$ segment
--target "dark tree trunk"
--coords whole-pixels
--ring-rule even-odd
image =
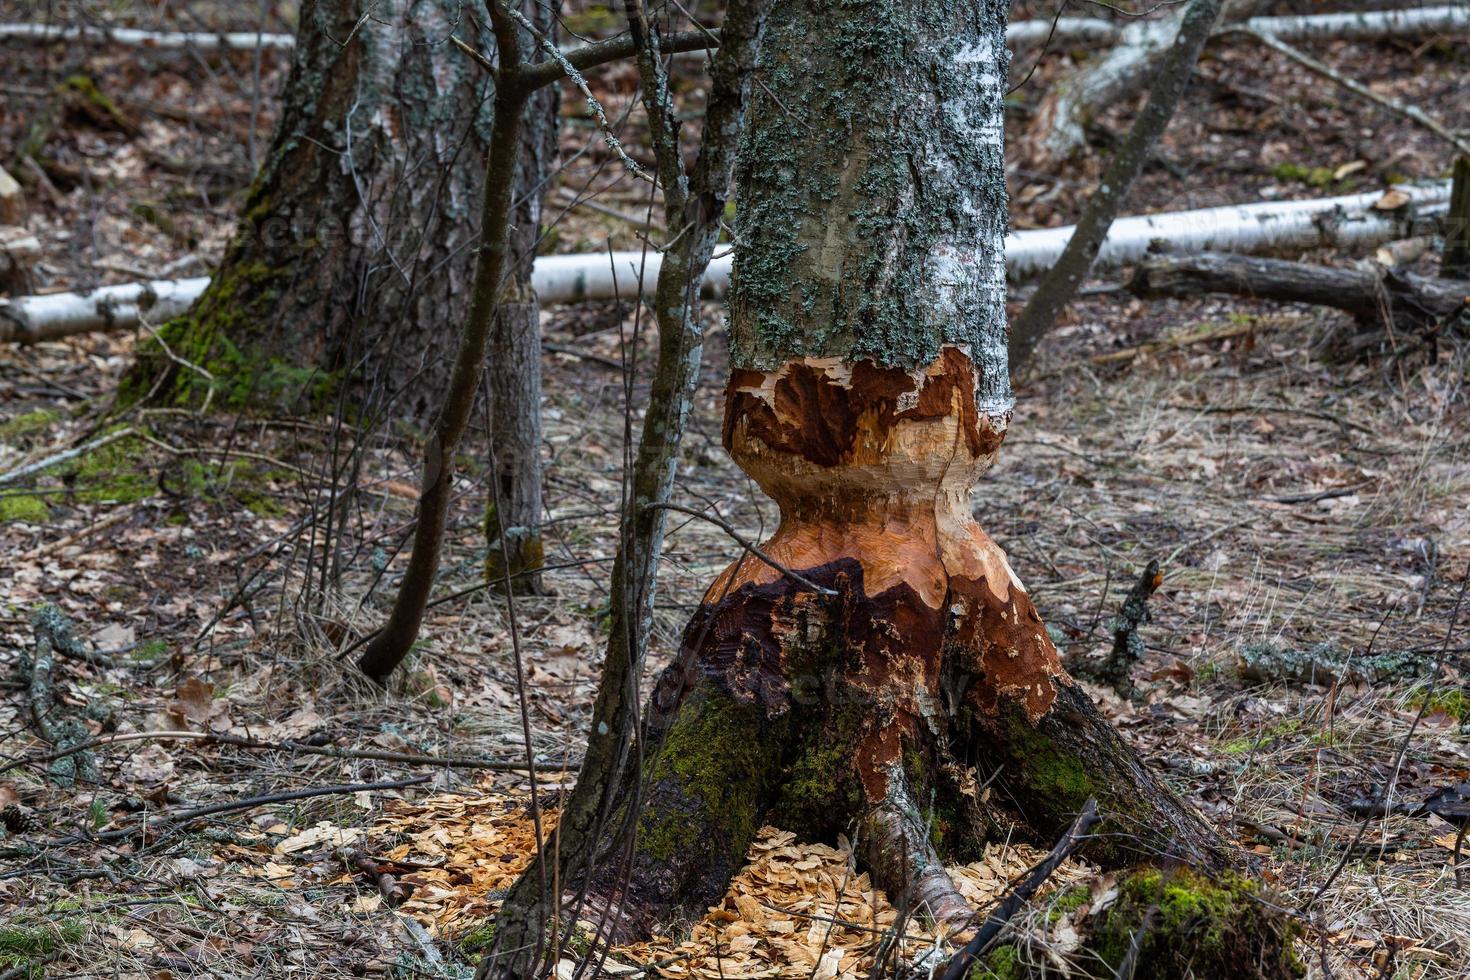
[[[272,146],[245,203],[237,234],[208,290],[189,313],[162,326],[161,335],[172,354],[208,372],[212,379],[179,364],[156,344],[147,345],[123,394],[198,403],[212,387],[214,406],[261,406],[293,412],[323,405],[344,386],[355,405],[422,419],[430,416],[449,377],[458,334],[468,306],[483,189],[483,163],[490,139],[492,84],[483,70],[449,43],[451,33],[477,44],[475,26],[489,23],[483,0],[305,0],[297,45]]]
[[[1200,817],[1147,769],[1064,670],[1037,611],[1001,552],[974,520],[970,493],[999,450],[1013,407],[1007,369],[1003,245],[1006,217],[1000,122],[1007,58],[1001,0],[922,0],[908,4],[795,0],[775,6],[762,51],[766,97],[755,97],[741,159],[724,444],[735,460],[781,507],[781,524],[762,548],[771,563],[747,556],[716,579],[686,631],[680,654],[656,685],[647,717],[637,817],[626,890],[618,891],[616,870],[593,879],[594,892],[617,901],[635,930],[697,916],[722,894],[762,822],[828,839],[857,825],[861,859],[891,896],[956,925],[970,917],[938,861],[973,852],[1002,824],[1049,843],[1092,797],[1104,818],[1083,852],[1108,865],[1171,860],[1216,869],[1226,863],[1222,846]]]

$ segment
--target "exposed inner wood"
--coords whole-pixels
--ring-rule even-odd
[[[908,724],[916,724],[926,711],[919,694],[935,690],[945,648],[963,670],[981,677],[966,694],[983,711],[993,714],[1004,696],[1020,701],[1033,723],[1049,710],[1058,684],[1069,682],[1036,610],[1003,554],[972,515],[971,492],[999,450],[1009,418],[977,412],[973,366],[964,352],[951,345],[921,372],[827,359],[796,359],[774,372],[736,371],[728,388],[724,442],[731,455],[781,507],[782,521],[764,550],[788,569],[817,569],[852,560],[860,570],[862,595],[877,606],[902,606],[914,626],[891,656],[874,654],[854,683],[883,678]],[[733,566],[710,587],[706,602],[781,578],[783,573],[767,563],[745,561]],[[898,748],[890,733],[878,739],[890,747],[873,758],[873,787],[881,785],[881,767]],[[898,681],[910,673],[916,685]]]

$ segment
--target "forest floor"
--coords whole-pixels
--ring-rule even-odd
[[[0,353],[0,977],[465,976],[473,959],[474,932],[535,847],[524,732],[529,727],[547,825],[574,775],[597,677],[623,467],[648,377],[652,328],[634,309],[590,304],[546,311],[546,405],[549,595],[507,597],[482,588],[480,432],[465,453],[439,595],[410,664],[381,692],[347,668],[351,646],[381,620],[401,570],[416,492],[416,431],[361,431],[339,420],[228,416],[146,406],[114,413],[110,397],[142,334],[89,335]],[[1300,955],[1315,977],[1462,978],[1470,950],[1470,889],[1455,886],[1452,826],[1436,818],[1358,819],[1348,805],[1383,789],[1410,803],[1470,777],[1470,609],[1454,617],[1470,561],[1470,346],[1385,338],[1374,358],[1343,363],[1332,352],[1351,323],[1315,309],[1210,300],[1142,303],[1119,291],[1095,291],[1078,303],[1021,378],[1006,450],[975,498],[979,520],[1005,549],[1071,662],[1104,654],[1121,599],[1150,558],[1164,565],[1133,702],[1092,691],[1137,749],[1253,859],[1280,903],[1304,918]],[[1,40],[0,161],[52,106],[63,110],[48,143],[56,167],[28,188],[30,226],[46,250],[31,289],[68,289],[206,270],[230,234],[237,199],[267,141],[285,56],[200,55]],[[1130,212],[1371,189],[1396,179],[1441,177],[1449,154],[1432,136],[1254,50],[1218,46],[1130,202]],[[724,903],[686,935],[615,951],[615,960],[670,977],[864,977],[897,913],[854,871],[844,841],[814,844],[768,828]],[[719,448],[724,349],[722,315],[711,303],[703,383],[680,465],[679,497],[758,539],[777,515]],[[1442,42],[1312,46],[1342,70],[1470,130],[1463,83],[1470,47]],[[1012,191],[1018,227],[1069,221],[1101,170],[1102,152],[1058,175],[1027,169],[1024,115],[1072,58],[1053,52],[1014,98]],[[705,586],[736,552],[721,530],[692,518],[669,527],[650,674],[668,657]],[[569,98],[566,166],[559,183],[626,214],[641,211],[639,192],[607,174],[596,137]],[[1049,841],[999,841],[955,876],[978,907],[1003,893]],[[549,247],[563,252],[638,246],[631,223],[579,206],[560,216]],[[1039,963],[1075,948],[1077,908],[1052,908],[1053,888],[1017,923]],[[50,603],[75,623],[80,644],[37,684],[35,611]],[[34,727],[37,710],[117,741],[54,763]],[[83,72],[138,125],[120,128],[57,97],[56,84]],[[615,67],[596,79],[613,118],[636,96],[632,71]],[[10,484],[2,475],[107,434],[105,446]],[[416,784],[249,805],[261,795],[412,780]],[[1106,904],[1106,879],[1071,861],[1056,881],[1093,881],[1094,907]],[[899,951],[911,958],[936,938],[910,919]],[[444,758],[500,760],[494,768],[447,767]],[[211,804],[239,807],[206,819],[180,816]],[[1126,106],[1102,120],[1115,133],[1126,121]],[[253,745],[197,741],[210,732]]]

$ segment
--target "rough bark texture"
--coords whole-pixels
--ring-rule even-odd
[[[1105,817],[1087,851],[1107,864],[1169,857],[1213,867],[1223,862],[1219,844],[1200,818],[1144,767],[1062,668],[1038,613],[1001,552],[972,517],[971,490],[996,456],[1010,416],[1002,247],[1005,219],[1000,123],[1005,66],[1004,3],[927,0],[910,4],[808,0],[778,5],[762,51],[770,98],[757,98],[743,150],[724,443],[734,459],[781,507],[781,524],[762,548],[772,563],[745,557],[714,582],[687,630],[680,654],[656,685],[648,715],[638,826],[621,910],[637,929],[697,915],[721,894],[763,821],[826,839],[857,824],[869,830],[861,858],[889,892],[948,922],[958,914],[952,885],[935,873],[938,856],[973,854],[992,828],[1013,821],[1049,844],[1092,796]]]
[[[488,498],[486,516],[487,578],[509,582],[513,588],[531,592],[543,591],[541,576],[535,571],[545,563],[541,529],[542,515],[541,342],[538,301],[530,280],[540,235],[543,199],[558,153],[559,86],[552,83],[529,94],[522,119],[517,166],[512,190],[513,210],[508,276],[492,329],[487,354],[487,389],[490,417],[490,445],[496,484]],[[520,12],[547,38],[555,41],[559,1],[522,0]]]
[[[1345,268],[1218,253],[1203,253],[1195,255],[1165,256],[1147,261],[1138,267],[1128,281],[1128,289],[1140,297],[1182,296],[1193,297],[1205,293],[1219,293],[1277,301],[1324,305],[1345,311],[1364,323],[1382,326],[1389,322],[1397,328],[1416,328],[1460,314],[1470,300],[1470,282],[1438,280],[1404,271],[1380,267]]]
[[[484,72],[446,40],[454,32],[476,41],[473,25],[489,23],[484,0],[308,0],[301,6],[299,38],[273,143],[246,201],[237,234],[209,288],[189,313],[162,326],[161,334],[172,353],[208,371],[214,380],[179,365],[155,344],[146,349],[123,394],[198,402],[212,386],[215,405],[258,405],[289,412],[322,404],[342,384],[366,406],[368,393],[395,415],[424,418],[436,407],[450,373],[457,331],[468,307],[482,191],[482,164],[491,135],[491,83]]]

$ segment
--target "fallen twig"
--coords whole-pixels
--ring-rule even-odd
[[[941,976],[941,980],[961,980],[967,973],[970,967],[995,939],[1005,925],[1045,882],[1061,863],[1083,843],[1087,833],[1099,820],[1095,799],[1089,798],[1073,823],[1043,861],[991,912],[978,932],[947,964]]]
[[[42,846],[61,846],[69,844],[118,840],[170,826],[174,826],[204,817],[251,809],[260,806],[331,795],[399,789],[428,782],[433,776],[421,775],[400,780],[369,783],[340,784],[267,794],[193,808],[177,813],[159,815],[132,826],[94,833],[75,834],[38,843]]]
[[[128,427],[104,435],[79,446],[56,453],[34,462],[11,470],[0,475],[0,486],[74,458],[136,434],[134,428]]]
[[[81,752],[128,742],[148,740],[196,741],[206,745],[215,744],[253,750],[278,751],[343,759],[380,761],[411,765],[428,765],[447,768],[513,772],[523,771],[526,767],[525,762],[473,757],[459,757],[328,746],[319,746],[288,740],[274,742],[222,733],[171,730],[127,733],[92,740],[54,752],[15,759],[0,767],[0,775],[21,767],[51,762]],[[571,765],[581,765],[579,759]]]
[[[1350,92],[1426,129],[1452,145],[1462,153],[1470,154],[1470,144],[1452,132],[1418,106],[1407,105],[1380,94],[1268,33],[1244,29],[1240,32],[1304,67],[1309,71],[1340,86]]]

